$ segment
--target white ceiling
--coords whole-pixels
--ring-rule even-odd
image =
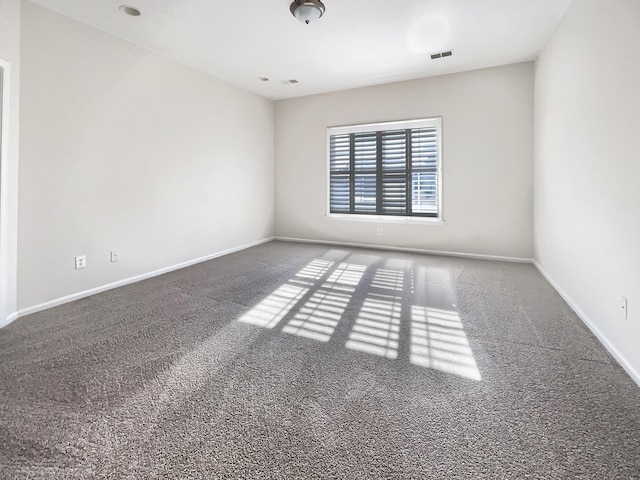
[[[326,14],[314,24],[306,25],[299,22],[289,12],[289,0],[36,0],[39,4],[147,48],[218,78],[271,99],[278,99],[450,73],[535,59],[572,0],[324,0]],[[138,18],[125,15],[117,9],[122,3],[134,6],[143,12]],[[453,57],[431,60],[428,54],[453,49]],[[270,82],[261,82],[258,77],[269,77]],[[298,79],[298,84],[285,83],[290,79]]]

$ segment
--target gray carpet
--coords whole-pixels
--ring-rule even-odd
[[[269,478],[278,479],[559,478],[640,479],[640,391],[544,279],[529,265],[278,242],[271,243],[25,317],[0,330],[0,478]]]

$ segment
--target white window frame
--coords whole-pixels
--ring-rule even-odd
[[[443,196],[442,187],[443,183],[442,160],[442,117],[431,117],[419,119],[362,124],[354,125],[328,127],[326,134],[326,159],[325,216],[331,219],[364,222],[444,225],[443,208]],[[331,175],[330,152],[331,136],[344,134],[390,130],[423,128],[425,127],[435,127],[437,131],[437,194],[438,215],[434,217],[408,216],[378,215],[343,213],[331,213],[330,208],[330,181]]]

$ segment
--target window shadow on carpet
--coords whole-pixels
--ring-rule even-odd
[[[289,279],[264,298],[237,321],[322,342],[339,342],[347,349],[387,358],[391,361],[405,361],[415,366],[432,369],[478,381],[482,379],[461,319],[455,308],[455,293],[447,276],[435,273],[436,285],[425,281],[425,267],[421,265],[417,271],[412,262],[398,259],[383,261],[380,256],[355,254],[333,249],[320,258],[313,259]]]

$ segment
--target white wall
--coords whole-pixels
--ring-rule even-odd
[[[6,155],[1,156],[2,168],[0,175],[0,207],[2,211],[0,227],[0,326],[6,324],[10,316],[16,312],[17,300],[16,278],[17,274],[17,226],[19,126],[20,72],[20,0],[0,0],[0,58],[8,67],[9,72],[5,72],[5,82],[9,82],[9,97],[5,104],[9,109],[3,113],[6,117],[3,127],[6,142],[2,149]]]
[[[432,250],[532,258],[532,142],[533,120],[533,63],[523,63],[509,66],[292,99],[276,102],[276,236]],[[442,227],[429,224],[384,224],[382,237],[376,236],[376,229],[381,224],[326,217],[326,127],[333,126],[443,116],[443,210],[445,223]]]
[[[273,236],[274,223],[273,174],[273,102],[225,83],[26,1],[22,10],[22,70],[18,288],[20,309]],[[82,254],[88,256],[88,268],[76,272],[73,257]],[[109,251],[119,250],[120,262],[109,263]]]
[[[541,268],[587,322],[591,322],[600,333],[603,340],[619,353],[623,364],[635,370],[636,381],[640,379],[640,173],[640,4],[637,0],[575,0],[541,55],[536,67],[535,134],[535,257]],[[624,294],[628,299],[628,320],[621,319],[619,299]]]

